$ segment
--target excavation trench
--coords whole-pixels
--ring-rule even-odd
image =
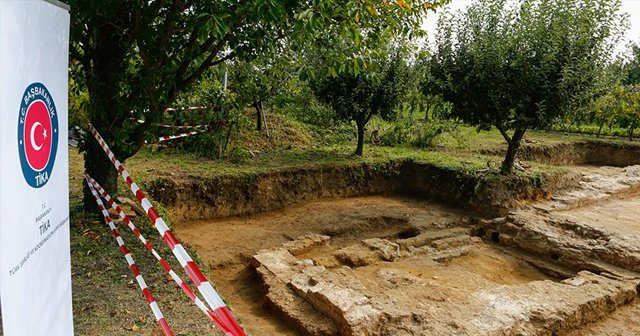
[[[551,335],[548,330],[559,334],[602,318],[620,306],[632,302],[636,295],[636,281],[621,274],[611,274],[620,269],[612,266],[609,272],[599,268],[584,273],[580,264],[560,263],[550,255],[532,253],[517,246],[504,244],[507,234],[489,228],[488,221],[476,220],[468,213],[431,202],[405,198],[375,196],[314,202],[282,211],[249,217],[197,222],[179,225],[176,230],[209,264],[214,282],[252,334],[313,335],[419,335],[423,334],[460,335],[488,335],[519,331],[526,335]]]
[[[216,210],[197,208],[206,201],[194,200],[179,206],[183,188],[173,184],[175,203],[169,209],[181,209],[176,231],[208,264],[212,278],[248,330],[255,335],[566,335],[615,335],[620,328],[640,333],[640,322],[628,322],[635,311],[640,260],[640,235],[636,235],[640,184],[639,167],[573,167],[574,174],[558,178],[545,192],[523,182],[506,192],[494,187],[484,200],[489,213],[506,215],[488,220],[478,215],[483,200],[464,191],[473,184],[469,178],[431,166],[408,162],[388,164],[386,170],[364,166],[318,170],[306,169],[258,177],[235,188],[236,196],[226,197],[222,191],[206,199],[221,206]],[[496,211],[498,199],[528,201],[517,209]],[[437,189],[448,204],[414,198],[418,196],[435,198]],[[234,179],[209,182],[232,190]],[[363,196],[392,193],[412,185],[402,196]],[[365,172],[366,179],[344,178]],[[411,178],[400,179],[401,174],[410,174]],[[183,215],[195,209],[197,215]],[[195,221],[193,217],[214,218]],[[295,185],[287,179],[297,177]]]

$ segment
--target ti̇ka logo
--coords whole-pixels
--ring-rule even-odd
[[[22,97],[18,121],[18,149],[22,171],[26,181],[32,188],[41,188],[49,181],[55,161],[58,145],[59,132],[57,112],[53,98],[46,87],[41,83],[32,83],[26,89]]]

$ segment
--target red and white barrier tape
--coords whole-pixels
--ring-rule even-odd
[[[113,164],[127,184],[134,195],[163,239],[204,298],[214,312],[227,326],[233,336],[244,336],[246,335],[231,313],[227,306],[198,267],[155,209],[144,193],[132,179],[120,161],[116,158],[114,154],[93,125],[89,124],[90,130]]]
[[[127,248],[124,242],[107,211],[97,192],[90,182],[89,182],[88,175],[85,179],[105,220],[108,225],[113,236],[118,244],[120,250],[124,256],[134,277],[138,284],[158,323],[166,336],[174,336],[162,313],[156,301],[143,278],[131,254]]]
[[[178,139],[187,137],[199,134],[207,131],[209,129],[203,129],[205,130],[194,131],[186,133],[184,133],[176,135],[166,136],[160,137],[158,141],[161,142],[163,142]]]
[[[156,126],[164,128],[183,129],[197,129],[205,127],[208,127],[205,125],[193,125],[179,126],[164,124],[156,124]]]
[[[131,229],[141,242],[152,254],[156,259],[168,273],[174,281],[201,311],[206,315],[219,327],[227,334],[230,334],[230,331],[226,329],[226,325],[205,305],[200,298],[195,295],[186,282],[183,281],[171,268],[166,262],[157,252],[149,242],[144,237],[126,214],[121,208],[101,186],[98,182],[88,175],[86,177],[94,188],[107,203],[110,206],[116,211],[127,226]]]
[[[207,125],[187,125],[181,126],[165,124],[154,124],[158,127],[164,128],[179,129],[197,129],[205,127],[207,127]],[[145,124],[146,122],[145,120],[141,119],[134,118],[130,118],[130,120],[134,121],[140,124]]]
[[[190,107],[172,108],[168,108],[164,111],[169,112],[177,111],[194,110],[201,110],[209,108],[205,106],[192,106]]]
[[[191,132],[168,136],[159,137],[158,139],[158,143],[163,142],[179,139],[192,136],[195,135],[208,131],[208,128],[203,129],[205,130],[193,131]],[[145,145],[146,144],[150,143],[147,141],[145,141]]]

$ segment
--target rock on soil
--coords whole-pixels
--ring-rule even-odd
[[[633,301],[636,295],[636,282],[611,275],[604,276],[585,271],[562,281],[534,280],[502,285],[473,270],[448,262],[465,256],[472,250],[490,249],[482,241],[459,232],[455,236],[451,230],[424,233],[414,238],[392,241],[380,239],[366,239],[359,244],[337,250],[335,254],[340,263],[328,264],[295,256],[285,247],[260,252],[253,257],[252,264],[266,287],[268,303],[291,321],[296,321],[303,334],[314,335],[553,335],[599,319],[619,306]],[[317,241],[326,242],[324,236]]]
[[[590,173],[584,174],[581,188],[567,192],[554,198],[550,201],[538,204],[515,211],[505,218],[500,218],[489,221],[481,221],[479,225],[481,235],[494,240],[505,246],[519,249],[568,267],[599,272],[606,272],[634,277],[639,276],[635,273],[640,271],[640,200],[637,196],[640,186],[640,165],[624,168],[604,167],[600,173]]]

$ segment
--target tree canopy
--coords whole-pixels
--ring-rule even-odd
[[[269,102],[279,94],[284,93],[288,86],[287,81],[291,80],[295,75],[296,61],[285,52],[278,54],[270,54],[262,56],[250,62],[235,62],[231,67],[231,76],[230,89],[239,96],[241,103],[245,106],[252,106],[256,111],[256,128],[259,132],[263,129],[264,109],[264,104]]]
[[[624,65],[624,73],[625,77],[622,82],[626,85],[640,84],[640,45],[636,43],[630,45],[631,57],[629,61]]]
[[[479,0],[462,12],[444,14],[438,24],[437,46],[430,64],[432,82],[427,86],[430,93],[441,94],[454,105],[453,114],[462,120],[485,129],[493,126],[498,129],[508,143],[508,151],[502,166],[502,173],[511,173],[515,156],[526,130],[547,125],[574,107],[593,98],[594,89],[611,58],[611,52],[620,35],[624,17],[620,12],[620,0],[525,0],[517,2],[506,0]]]
[[[355,121],[357,128],[357,145],[355,154],[361,156],[363,152],[364,137],[366,124],[370,121],[373,116],[379,116],[383,119],[389,120],[394,118],[398,106],[407,88],[407,66],[400,52],[394,51],[388,58],[379,62],[380,67],[377,71],[365,70],[357,74],[344,72],[337,75],[320,78],[311,84],[317,97],[322,101],[331,106],[339,117],[348,121]]]

